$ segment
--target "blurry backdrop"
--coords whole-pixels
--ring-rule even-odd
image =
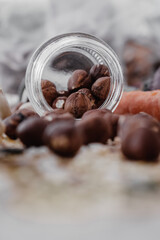
[[[139,0],[135,1],[131,0],[79,0],[31,0],[0,0],[0,86],[6,91],[12,93],[17,93],[20,84],[25,75],[25,71],[30,57],[34,50],[42,43],[48,39],[62,33],[73,32],[83,32],[95,35],[106,41],[115,51],[119,57],[123,66],[126,82],[133,87],[143,88],[145,83],[151,78],[155,69],[159,66],[160,54],[160,0]]]

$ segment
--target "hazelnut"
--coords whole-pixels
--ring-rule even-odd
[[[64,109],[64,107],[67,97],[63,96],[61,97],[59,97],[54,100],[52,104],[52,108],[55,109]]]
[[[123,140],[122,143],[122,151],[124,155],[130,159],[137,160],[141,160],[152,161],[156,159],[158,157],[159,153],[159,138],[157,134],[149,129],[141,127],[129,132]]]
[[[118,123],[118,135],[121,139],[123,142],[123,140],[129,132],[134,131],[138,128],[147,128],[154,132],[160,137],[160,125],[158,121],[150,115],[146,113],[138,113],[140,114],[130,115],[124,115],[120,116]]]
[[[83,135],[83,143],[85,144],[94,143],[92,142],[97,142],[105,144],[107,141],[109,137],[108,128],[107,130],[106,121],[100,116],[91,116],[93,117],[88,117],[80,120],[77,124],[77,126],[82,133]]]
[[[16,112],[7,118],[3,121],[5,126],[5,134],[12,139],[16,139],[17,138],[16,129],[19,124],[27,118],[34,115],[38,115],[34,112],[26,109],[22,109],[24,110],[18,111]]]
[[[82,116],[86,111],[91,109],[91,103],[88,97],[82,93],[77,92],[72,94],[67,98],[65,105],[65,108],[64,109],[69,112],[73,114],[74,116],[74,117],[78,118],[82,117]]]
[[[92,109],[94,110],[90,110],[84,113],[82,117],[82,119],[89,117],[91,118],[95,116],[102,116],[102,117],[107,113],[113,114],[112,113],[110,110],[106,109]]]
[[[34,146],[39,146],[43,145],[42,136],[44,130],[47,125],[48,122],[43,119],[36,116],[33,116],[20,123],[18,126],[16,130],[17,136],[19,137],[23,144],[27,146],[27,147]]]
[[[117,135],[118,124],[119,116],[119,115],[111,113],[106,113],[103,117],[106,123],[107,131],[108,129],[108,134],[110,139],[114,140],[114,139]]]
[[[92,86],[91,91],[93,95],[99,99],[104,101],[106,99],[110,89],[110,78],[108,77],[102,77],[98,79],[97,79],[93,85]]]
[[[43,80],[42,79],[41,84],[42,89],[53,87],[56,89],[56,87],[54,83],[48,80]]]
[[[43,135],[43,139],[45,144],[49,146],[50,149],[59,155],[65,157],[72,157],[77,153],[80,148],[82,144],[82,138],[80,133],[78,129],[70,122],[60,121],[62,122],[57,122],[54,124],[49,124],[46,128]]]
[[[52,103],[54,100],[58,95],[57,91],[56,90],[55,84],[47,80],[42,80],[41,87],[42,85],[42,92],[45,99],[50,106],[52,105]]]
[[[95,104],[96,101],[92,94],[90,90],[86,88],[83,88],[81,89],[77,92],[82,93],[88,97],[90,101],[92,108],[93,109],[97,108],[96,107],[96,102]]]
[[[89,88],[91,84],[91,79],[87,72],[84,70],[75,70],[72,74],[68,81],[68,89],[70,92],[74,92],[81,88]]]
[[[93,65],[91,69],[90,68],[90,73],[91,77],[94,81],[98,79],[99,78],[109,76],[109,72],[108,67],[104,65],[99,64],[97,65]]]

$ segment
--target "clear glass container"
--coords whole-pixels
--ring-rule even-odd
[[[28,97],[36,112],[40,115],[44,115],[45,113],[54,110],[48,104],[45,99],[43,95],[41,87],[41,83],[42,79],[48,80],[52,82],[56,85],[57,90],[67,90],[67,82],[73,71],[77,69],[83,69],[87,71],[95,64],[103,64],[107,66],[110,72],[111,81],[109,94],[107,95],[106,99],[100,108],[106,108],[114,111],[118,104],[120,100],[123,90],[123,76],[121,67],[118,58],[112,49],[103,41],[93,36],[87,34],[81,33],[69,33],[67,34],[61,35],[53,38],[46,42],[42,45],[36,50],[31,58],[26,73],[25,83]]]

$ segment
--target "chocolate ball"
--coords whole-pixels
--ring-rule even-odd
[[[18,137],[19,137],[23,144],[27,146],[27,147],[34,146],[39,146],[43,145],[42,136],[43,132],[46,127],[48,123],[48,122],[43,119],[36,116],[34,116],[27,119],[20,124],[19,125],[17,128],[16,132]]]
[[[56,122],[55,124],[51,124],[47,126],[44,132],[43,136],[43,140],[46,145],[54,152],[59,155],[65,157],[72,157],[77,153],[80,148],[82,144],[82,139],[81,134],[78,128],[77,128],[70,122],[62,121],[60,122]]]
[[[81,88],[89,88],[91,84],[91,79],[87,72],[84,70],[75,70],[72,74],[68,81],[68,89],[70,92],[74,92]]]

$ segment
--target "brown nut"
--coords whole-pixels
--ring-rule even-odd
[[[81,88],[89,88],[91,85],[91,79],[87,72],[84,70],[75,70],[72,74],[68,81],[68,89],[70,92],[74,92]]]
[[[120,116],[118,123],[118,136],[123,140],[131,131],[135,131],[135,129],[140,128],[147,128],[154,132],[160,137],[160,125],[158,121],[150,115],[146,113],[142,113],[141,111],[141,113],[133,115],[124,115]]]
[[[99,99],[104,101],[106,99],[110,89],[110,78],[108,77],[104,77],[97,79],[93,85],[92,86],[91,91],[93,95]]]
[[[24,110],[18,111],[16,112],[7,118],[3,121],[5,126],[5,134],[12,139],[16,139],[17,138],[16,129],[19,124],[26,119],[31,116],[38,115],[34,112],[26,109],[22,109]]]
[[[65,108],[64,109],[69,112],[73,114],[75,118],[81,118],[85,111],[90,110],[92,106],[91,105],[89,98],[82,93],[77,92],[72,94],[67,98],[65,105]]]
[[[102,117],[106,114],[108,113],[111,114],[113,113],[109,110],[107,109],[92,109],[94,110],[90,110],[84,113],[82,117],[82,119],[89,117],[91,118],[95,116],[102,116]]]
[[[103,117],[106,123],[108,131],[108,134],[110,139],[114,140],[114,139],[117,135],[118,123],[119,117],[120,116],[116,114],[106,113]]]
[[[109,135],[107,127],[106,122],[101,116],[91,116],[93,117],[89,117],[82,119],[78,122],[77,121],[77,126],[82,133],[83,135],[83,142],[85,145],[90,143],[97,142],[105,144],[109,138]]]
[[[56,87],[54,83],[48,80],[43,80],[42,79],[41,84],[42,89],[53,87],[56,89]]]
[[[42,136],[43,132],[46,127],[48,123],[48,122],[43,119],[36,116],[33,116],[20,123],[18,126],[16,130],[16,133],[18,137],[19,137],[23,144],[27,146],[27,147],[34,146],[39,146],[43,145]]]
[[[58,95],[57,91],[56,90],[55,84],[47,80],[42,80],[41,86],[42,88],[42,92],[45,99],[50,106],[52,105],[52,103],[54,100]]]
[[[80,93],[82,93],[88,97],[90,101],[92,107],[90,108],[95,109],[96,107],[96,101],[92,94],[90,90],[86,88],[83,88],[77,91]]]
[[[72,121],[74,124],[75,119],[72,114],[68,112],[60,114],[56,114],[51,112],[51,113],[44,116],[43,119],[44,119],[49,122],[50,122],[54,123],[52,122],[67,121]]]
[[[158,157],[159,153],[159,138],[157,134],[149,129],[145,128],[138,128],[133,131],[129,132],[123,140],[122,143],[122,151],[124,155],[130,159],[135,160],[141,160],[152,161],[156,159]]]
[[[82,144],[82,138],[80,133],[78,129],[70,122],[60,121],[62,122],[57,122],[54,124],[49,124],[46,128],[43,135],[43,139],[45,144],[49,146],[50,149],[59,155],[65,157],[72,157],[77,153],[80,148]]]
[[[104,65],[99,64],[97,65],[93,65],[91,69],[90,68],[90,73],[91,77],[94,81],[98,79],[98,78],[105,77],[110,75],[109,72],[109,71],[108,67]]]
[[[65,104],[67,97],[63,96],[62,97],[58,97],[53,101],[52,106],[53,109],[64,109]]]

